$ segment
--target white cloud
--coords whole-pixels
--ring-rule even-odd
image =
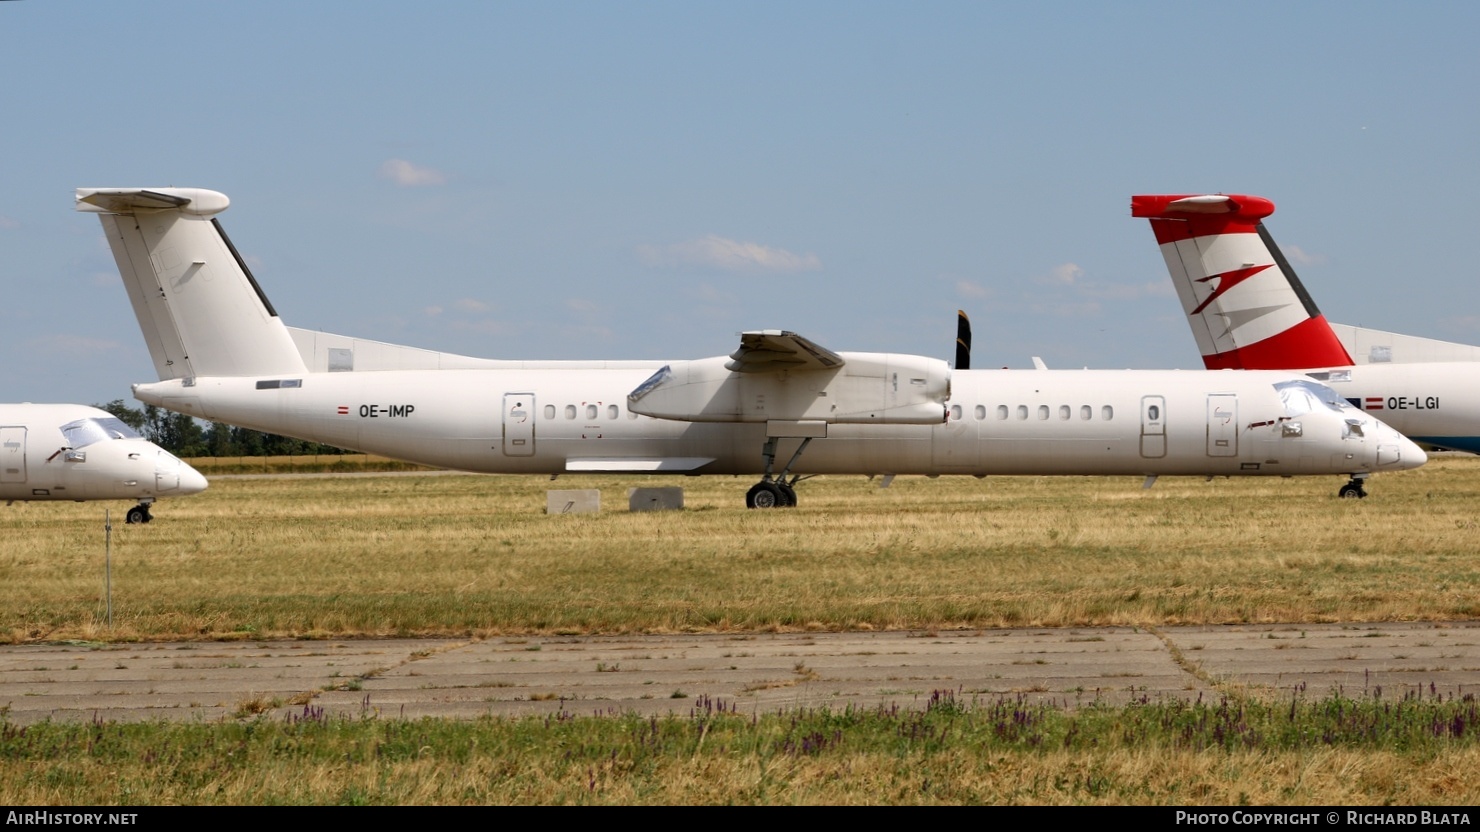
[[[1043,284],[1062,285],[1073,285],[1084,272],[1082,268],[1073,263],[1065,263],[1056,267],[1047,275],[1035,278],[1035,282]]]
[[[1292,245],[1281,246],[1281,250],[1286,253],[1290,260],[1297,264],[1306,265],[1316,265],[1324,263],[1326,259],[1325,255],[1306,253],[1300,247]]]
[[[481,312],[489,310],[488,304],[478,300],[470,298],[463,298],[455,301],[454,306],[460,310],[470,312]]]
[[[599,312],[600,308],[594,301],[584,298],[570,298],[565,301],[565,306],[571,311],[575,313],[588,316]]]
[[[517,334],[517,328],[504,322],[491,319],[485,319],[476,321],[454,321],[448,325],[451,330],[463,332],[471,332],[486,335],[502,336],[512,334]]]
[[[446,184],[446,176],[441,172],[432,168],[419,166],[405,160],[392,158],[387,160],[380,166],[379,175],[403,187],[414,187]]]
[[[1452,316],[1441,319],[1440,323],[1446,330],[1467,332],[1480,331],[1480,316],[1470,315]]]
[[[1097,299],[1116,300],[1132,300],[1145,297],[1175,297],[1175,290],[1169,281],[1153,281],[1141,284],[1091,284],[1082,286],[1080,291],[1084,296]]]
[[[964,279],[958,279],[955,286],[958,295],[962,297],[973,298],[986,298],[992,295],[991,290],[974,282]]]
[[[1081,302],[1065,302],[1051,301],[1032,304],[1031,308],[1035,313],[1070,318],[1084,318],[1099,317],[1102,313],[1102,308],[1099,302],[1095,301]]]
[[[0,215],[0,229],[5,229],[7,230],[20,228],[20,222],[14,218],[4,215]]]
[[[66,334],[50,335],[31,339],[30,346],[41,352],[57,353],[79,357],[87,357],[107,354],[120,349],[120,343],[112,340],[95,339]]]
[[[668,266],[698,265],[735,272],[756,271],[791,272],[816,271],[822,268],[821,260],[814,254],[800,254],[751,242],[740,242],[711,234],[697,240],[664,246],[642,245],[637,248],[639,258],[649,265]]]
[[[434,306],[428,306],[423,308],[423,314],[428,317],[435,317],[440,315],[444,312],[444,307],[432,305]]]

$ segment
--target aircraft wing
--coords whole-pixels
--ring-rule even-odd
[[[823,370],[840,368],[846,363],[842,357],[793,332],[776,330],[741,332],[741,345],[731,356],[725,367],[732,372],[749,373],[773,372],[784,370]]]

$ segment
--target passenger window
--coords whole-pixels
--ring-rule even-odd
[[[1038,420],[1045,420],[1049,418],[1049,407],[1046,405],[1040,405],[1038,408]]]
[[[1083,420],[1089,420],[1092,418],[1093,410],[1090,405],[1082,405],[1080,409],[1080,418]]]
[[[598,406],[594,404],[587,404],[585,409],[586,411],[586,419],[593,420],[597,418],[598,412]]]
[[[1113,419],[1113,410],[1111,406],[1107,405],[1101,407],[1101,418],[1107,421]]]
[[[1160,411],[1159,407],[1155,405],[1148,406],[1147,416],[1150,421],[1158,421],[1160,418]]]
[[[976,405],[974,409],[974,415],[976,420],[980,421],[985,419],[986,415],[986,410],[984,406],[980,405]]]
[[[607,406],[607,419],[617,419],[619,416],[619,409],[617,405],[613,404]]]
[[[1009,408],[1005,405],[998,405],[996,409],[997,411],[997,418],[1000,420],[1006,420],[1008,417]]]
[[[1062,420],[1068,420],[1070,417],[1070,407],[1067,405],[1061,405],[1059,408],[1059,418]]]
[[[949,413],[949,417],[951,421],[959,421],[962,417],[962,409],[960,405],[951,405]]]
[[[544,417],[547,420],[555,418],[556,413],[556,409],[554,405],[547,404],[543,409]]]
[[[564,407],[565,414],[565,418],[569,420],[576,418],[576,408],[574,404],[569,404]]]
[[[1026,420],[1028,417],[1028,410],[1026,405],[1018,405],[1016,409],[1016,415],[1019,420]]]

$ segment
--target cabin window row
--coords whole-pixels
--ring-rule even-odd
[[[1038,405],[1034,408],[1024,404],[1013,406],[1002,404],[995,407],[995,416],[997,420],[1006,420],[1013,419],[1025,421],[1032,416],[1045,421],[1055,417],[1061,421],[1069,421],[1077,415],[1079,420],[1088,421],[1098,418],[1105,421],[1113,420],[1113,406],[1103,405],[1098,408],[1084,403],[1076,408],[1066,404],[1059,405],[1055,408],[1045,404]],[[965,412],[962,405],[951,405],[950,410],[950,420],[957,421],[964,419]],[[987,408],[983,405],[975,405],[972,414],[977,422],[987,419]]]
[[[560,408],[552,404],[545,405],[543,409],[543,417],[547,420],[555,420],[558,414],[569,420],[573,420],[582,414],[585,420],[592,421],[602,417],[603,413],[607,421],[618,419],[621,414],[621,410],[618,405],[614,404],[601,405],[593,403],[586,403],[580,406],[573,404],[567,404]],[[636,419],[639,415],[628,410],[627,419]]]

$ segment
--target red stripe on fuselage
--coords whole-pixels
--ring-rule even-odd
[[[1214,369],[1296,370],[1321,367],[1352,366],[1353,361],[1323,316],[1317,316],[1264,340],[1223,353],[1203,356],[1205,368]]]

